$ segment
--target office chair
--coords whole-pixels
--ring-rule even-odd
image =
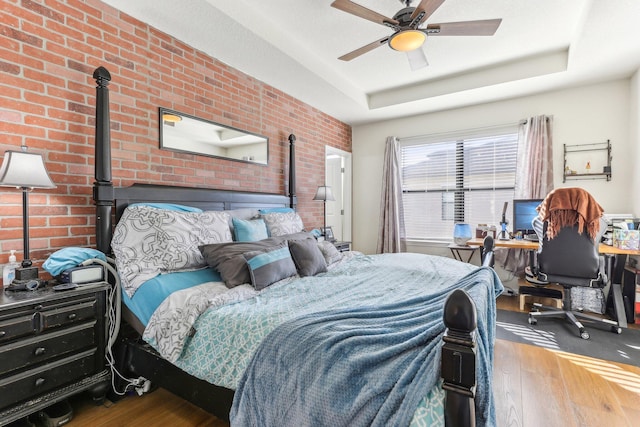
[[[548,221],[543,222],[539,216],[534,221],[534,228],[539,232],[540,246],[537,255],[537,265],[532,268],[526,279],[538,287],[548,283],[558,283],[563,287],[562,298],[562,309],[536,304],[529,314],[528,322],[534,326],[541,317],[555,317],[564,318],[577,327],[581,338],[588,340],[590,336],[578,318],[609,326],[611,331],[620,334],[621,330],[618,322],[586,314],[580,311],[572,311],[571,288],[576,287],[582,287],[603,288],[607,283],[604,258],[597,252],[601,233],[594,239],[587,230],[585,226],[581,233],[577,224],[564,226],[554,229],[555,235],[549,240],[548,235]]]

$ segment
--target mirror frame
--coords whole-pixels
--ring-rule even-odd
[[[197,117],[159,106],[159,145],[160,149],[168,150],[172,151],[228,160],[256,165],[267,166],[269,159],[269,138],[265,136],[250,132]],[[240,133],[244,136],[256,137],[262,140],[257,142],[266,144],[266,157],[264,162],[261,161],[248,159],[243,156],[242,158],[215,154],[195,149],[183,149],[176,145],[171,145],[170,141],[165,141],[165,125],[164,115],[171,115],[179,117],[181,120],[175,123],[179,123],[184,119],[194,120],[212,126],[214,131],[218,130],[229,131],[236,133]]]

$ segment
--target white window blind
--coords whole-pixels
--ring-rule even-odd
[[[496,135],[482,136],[447,137],[440,140],[413,138],[408,142],[401,142],[401,161],[403,188],[404,215],[407,239],[412,240],[452,240],[454,223],[463,222],[470,223],[473,230],[478,224],[493,224],[499,226],[504,202],[510,202],[507,217],[509,221],[511,204],[514,197],[517,147],[517,130],[511,129]]]

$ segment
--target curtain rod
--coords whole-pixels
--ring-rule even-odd
[[[508,123],[475,128],[465,129],[457,131],[453,131],[430,134],[419,135],[401,138],[397,138],[399,142],[404,142],[411,141],[417,139],[431,138],[435,137],[456,136],[463,134],[489,130],[498,129],[527,124],[528,119],[523,119],[515,123]],[[548,121],[550,117],[546,116],[546,121]]]
[[[525,119],[515,123],[509,123],[475,128],[465,129],[456,131],[452,131],[430,134],[418,135],[407,137],[402,138],[398,138],[398,142],[406,142],[418,139],[452,136],[458,136],[462,134],[474,133],[475,132],[488,130],[506,128],[524,124],[528,123],[526,119]]]

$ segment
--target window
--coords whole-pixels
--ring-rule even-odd
[[[500,224],[504,202],[509,202],[509,213],[514,196],[517,147],[517,131],[511,128],[502,132],[494,130],[495,135],[439,138],[412,138],[401,142],[401,164],[405,228],[407,240],[451,240],[455,222],[471,223],[472,229],[478,224]]]

